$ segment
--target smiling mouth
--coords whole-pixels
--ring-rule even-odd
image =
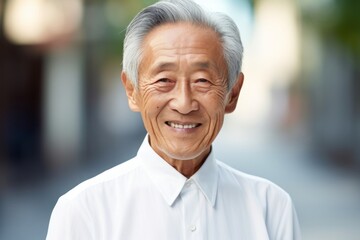
[[[164,123],[168,124],[167,125],[173,128],[180,129],[190,129],[195,128],[200,126],[202,124],[196,123],[190,123],[186,124],[178,123],[168,121]]]

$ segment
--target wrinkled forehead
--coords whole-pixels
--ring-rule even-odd
[[[188,23],[173,23],[162,25],[150,32],[146,37],[142,45],[142,58],[140,62],[139,71],[150,68],[158,71],[177,68],[180,59],[196,69],[211,69],[221,72],[226,71],[225,61],[223,55],[222,46],[218,36],[212,29],[203,27]]]
[[[164,29],[169,30],[176,30],[180,28],[184,30],[184,32],[188,31],[192,29],[196,29],[199,32],[205,32],[210,35],[208,36],[210,37],[214,37],[218,39],[220,42],[220,34],[213,28],[209,26],[202,23],[193,22],[185,21],[179,21],[175,22],[170,22],[162,23],[158,25],[156,25],[148,31],[145,35],[143,39],[143,43],[144,42],[149,38],[151,38],[153,34],[159,31],[163,31]],[[185,33],[185,37],[190,35]]]

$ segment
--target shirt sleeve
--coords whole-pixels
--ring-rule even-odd
[[[82,204],[71,199],[71,200],[61,197],[58,201],[53,210],[50,220],[46,240],[89,240],[94,239],[92,231],[91,220],[90,214]]]
[[[280,190],[280,195],[278,191],[275,197],[273,192],[272,195],[273,195],[269,200],[268,198],[269,202],[267,216],[267,223],[270,240],[301,240],[301,236],[299,224],[296,211],[293,204],[292,200],[288,194]]]

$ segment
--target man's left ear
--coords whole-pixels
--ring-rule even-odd
[[[236,108],[240,91],[242,87],[244,79],[244,74],[241,72],[239,75],[237,82],[234,85],[228,94],[229,94],[227,104],[225,108],[225,113],[229,113],[233,112]]]

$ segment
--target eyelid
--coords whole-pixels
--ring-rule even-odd
[[[168,78],[164,77],[163,78],[159,78],[159,79],[155,81],[157,82],[172,82],[172,80]]]
[[[162,77],[155,79],[156,80],[152,83],[159,86],[171,86],[175,84],[175,81],[173,79],[165,77]]]
[[[199,78],[198,81],[201,82],[209,82],[209,80],[205,78]]]
[[[210,83],[210,80],[206,78],[198,78],[198,80],[197,78],[195,82],[198,83]]]

